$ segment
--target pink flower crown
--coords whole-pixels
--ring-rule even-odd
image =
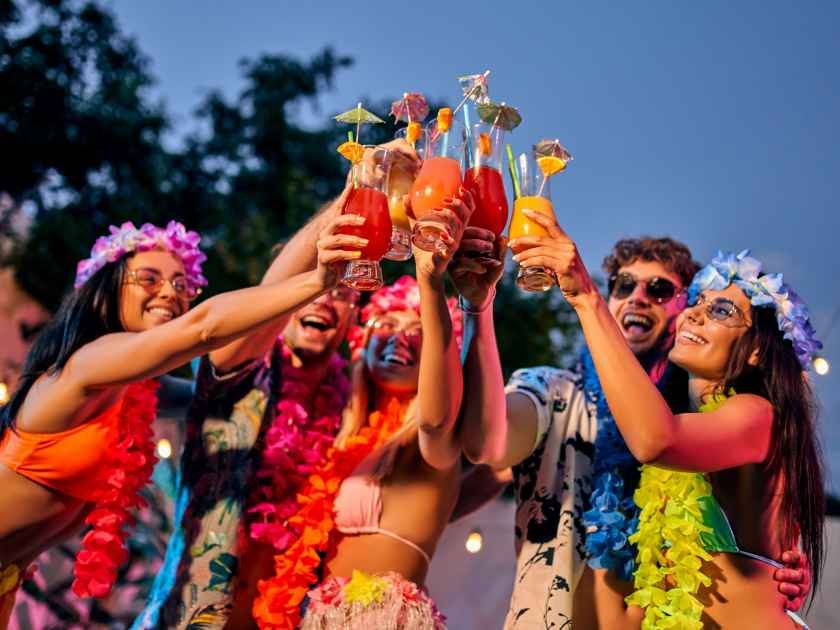
[[[138,230],[131,221],[123,223],[120,227],[110,226],[110,235],[98,237],[91,251],[91,257],[78,262],[74,287],[78,289],[106,264],[115,262],[128,253],[148,251],[162,248],[177,256],[184,265],[188,283],[194,288],[205,287],[209,283],[202,273],[201,264],[208,258],[198,247],[201,237],[197,232],[189,231],[179,222],[170,221],[164,230],[150,223],[144,223]]]
[[[371,323],[378,317],[389,312],[406,311],[414,311],[420,314],[420,292],[419,287],[415,279],[408,275],[404,275],[392,284],[384,287],[372,294],[369,303],[362,309],[360,320],[361,324],[353,326],[348,333],[347,340],[351,350],[351,356],[354,361],[361,357],[366,341],[365,325]],[[449,298],[447,301],[454,332],[459,348],[461,347],[463,332],[463,324],[462,315],[455,298]]]

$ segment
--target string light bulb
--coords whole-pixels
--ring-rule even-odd
[[[163,459],[167,459],[171,457],[172,453],[172,446],[169,440],[165,438],[161,438],[157,443],[156,452],[159,458]]]
[[[831,369],[830,362],[826,358],[821,356],[816,356],[813,361],[813,366],[814,370],[818,375],[823,376],[827,375]]]
[[[9,392],[8,385],[4,382],[0,382],[0,405],[4,405],[8,402],[9,398]]]
[[[468,535],[465,545],[467,552],[474,554],[480,552],[483,546],[483,537],[479,528],[474,528]]]

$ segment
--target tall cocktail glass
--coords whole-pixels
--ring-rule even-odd
[[[457,196],[462,183],[462,173],[465,134],[463,124],[456,120],[452,120],[450,114],[448,130],[444,130],[439,124],[439,120],[432,121],[427,127],[423,163],[410,192],[411,205],[416,221],[413,231],[413,245],[426,251],[444,251],[448,248],[441,238],[442,233],[451,236],[453,230],[447,220],[436,211],[444,207],[444,198]]]
[[[498,238],[502,233],[507,223],[509,208],[501,173],[502,151],[504,144],[504,128],[480,123],[472,126],[468,159],[470,166],[464,175],[464,187],[472,193],[475,204],[475,210],[470,219],[469,225],[490,231]],[[478,259],[485,264],[500,264],[499,259],[479,256]]]
[[[381,287],[383,283],[379,262],[390,248],[392,225],[386,193],[386,189],[392,158],[391,152],[386,149],[375,147],[366,147],[364,157],[352,166],[351,175],[354,187],[348,196],[341,214],[355,214],[365,217],[365,223],[360,226],[343,226],[337,232],[368,239],[368,243],[361,251],[361,259],[348,262],[341,283],[354,289],[362,291],[372,291]]]
[[[536,155],[532,152],[528,154],[522,154],[518,160],[521,195],[515,200],[509,235],[511,240],[527,236],[548,236],[547,230],[524,214],[523,210],[528,210],[553,217],[553,206],[551,200],[550,178],[547,178],[537,164]],[[536,292],[549,290],[555,283],[554,273],[548,268],[541,266],[520,268],[516,281],[518,286],[526,291]],[[525,249],[512,247],[515,254]]]
[[[412,164],[398,154],[394,153],[389,175],[387,189],[389,209],[392,223],[391,247],[384,257],[389,260],[400,261],[408,260],[412,255],[412,229],[407,215],[404,201],[406,195],[410,194],[417,172]],[[425,132],[417,122],[416,127],[412,127],[410,132],[408,127],[398,130],[394,136],[399,139],[405,139],[413,146],[422,160],[425,148]]]

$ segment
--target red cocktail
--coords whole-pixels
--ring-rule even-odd
[[[353,165],[353,179],[355,188],[349,193],[342,214],[355,214],[365,217],[365,223],[360,226],[346,226],[339,228],[338,233],[356,236],[368,239],[368,243],[361,251],[361,259],[348,262],[342,281],[345,285],[360,291],[371,291],[380,288],[383,282],[379,262],[389,250],[391,242],[392,224],[386,195],[384,191],[390,167],[390,151],[378,148],[366,154],[365,159]]]
[[[472,193],[475,203],[475,210],[470,219],[469,225],[491,231],[497,238],[502,232],[507,222],[509,208],[501,174],[498,169],[487,166],[481,166],[477,169],[472,168],[467,171],[464,180],[464,187]]]

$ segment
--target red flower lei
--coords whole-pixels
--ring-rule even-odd
[[[274,420],[266,433],[260,466],[256,474],[259,485],[250,499],[252,506],[247,512],[261,516],[258,522],[249,523],[249,533],[252,540],[272,544],[279,553],[300,536],[300,529],[287,520],[299,510],[298,496],[308,477],[322,464],[340,426],[342,411],[348,399],[350,386],[344,371],[347,363],[337,355],[332,356],[324,379],[314,387],[304,379],[304,371],[292,365],[292,352],[284,345],[282,337],[277,340],[282,356],[282,385]]]
[[[368,424],[341,449],[331,447],[323,464],[317,467],[298,497],[300,508],[289,520],[300,532],[300,536],[281,554],[275,556],[275,576],[267,580],[260,580],[258,584],[260,594],[254,601],[252,612],[260,630],[294,630],[300,623],[300,605],[307,593],[318,581],[317,573],[321,563],[319,552],[326,551],[334,525],[334,501],[343,480],[349,476],[367,455],[386,442],[403,424],[404,412],[395,398],[389,402],[384,413],[377,411],[370,414]]]
[[[126,539],[130,532],[125,528],[134,526],[134,519],[128,509],[147,505],[139,492],[150,479],[157,460],[153,438],[152,423],[156,416],[158,382],[151,380],[128,385],[124,395],[117,425],[119,434],[110,446],[111,463],[97,481],[99,488],[94,498],[95,506],[84,522],[93,526],[82,539],[82,548],[76,556],[72,589],[78,597],[104,597],[109,593],[117,576],[117,568],[127,560]]]

